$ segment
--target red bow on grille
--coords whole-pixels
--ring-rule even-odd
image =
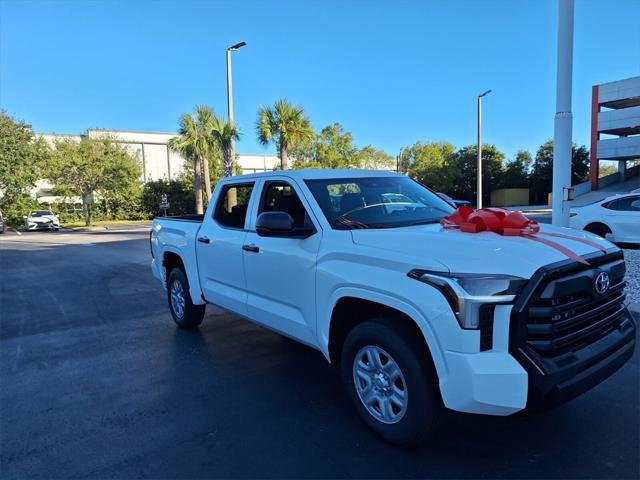
[[[585,239],[557,233],[541,232],[538,222],[528,218],[520,212],[496,208],[485,208],[474,211],[471,207],[461,206],[451,215],[443,217],[440,222],[445,229],[458,229],[463,232],[468,233],[492,232],[506,236],[519,236],[543,243],[559,251],[568,257],[580,263],[588,265],[588,262],[564,246],[545,238],[540,237],[536,234],[563,238],[586,244],[606,253],[605,248],[598,244]]]

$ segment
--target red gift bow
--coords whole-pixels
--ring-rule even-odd
[[[588,240],[558,233],[540,232],[540,227],[537,221],[528,218],[520,212],[497,208],[485,208],[475,211],[467,206],[461,206],[451,215],[443,217],[440,222],[443,227],[449,229],[457,229],[466,233],[479,233],[485,231],[493,232],[506,236],[519,236],[543,243],[559,251],[568,257],[582,264],[589,265],[587,261],[564,246],[535,234],[539,234],[568,239],[583,243],[605,252],[605,248],[598,244]]]

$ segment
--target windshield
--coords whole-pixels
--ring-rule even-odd
[[[46,216],[53,215],[53,212],[51,211],[47,211],[43,210],[41,211],[35,211],[31,212],[30,216],[33,217],[41,217]]]
[[[453,212],[454,208],[437,195],[418,183],[407,177],[402,176],[392,177],[368,177],[314,180],[305,181],[332,227],[336,229],[375,228],[391,228],[439,222],[442,217]]]

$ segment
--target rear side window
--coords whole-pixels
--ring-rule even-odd
[[[603,205],[606,209],[621,211],[640,211],[640,197],[628,197],[626,198],[619,199],[606,203],[608,204]]]
[[[230,185],[225,186],[219,197],[214,213],[214,219],[223,226],[231,228],[243,229],[244,227],[249,202],[253,188],[253,183],[248,184]]]

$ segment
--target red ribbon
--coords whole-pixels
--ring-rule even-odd
[[[537,236],[539,234],[568,239],[583,243],[605,252],[605,248],[598,244],[582,238],[556,233],[540,232],[540,227],[537,221],[528,218],[520,212],[497,208],[484,208],[476,211],[466,206],[461,206],[451,215],[443,217],[440,222],[445,229],[458,229],[463,232],[468,233],[492,232],[506,236],[518,236],[530,239],[547,245],[559,251],[569,258],[585,265],[589,265],[587,261],[562,245],[548,239]]]

